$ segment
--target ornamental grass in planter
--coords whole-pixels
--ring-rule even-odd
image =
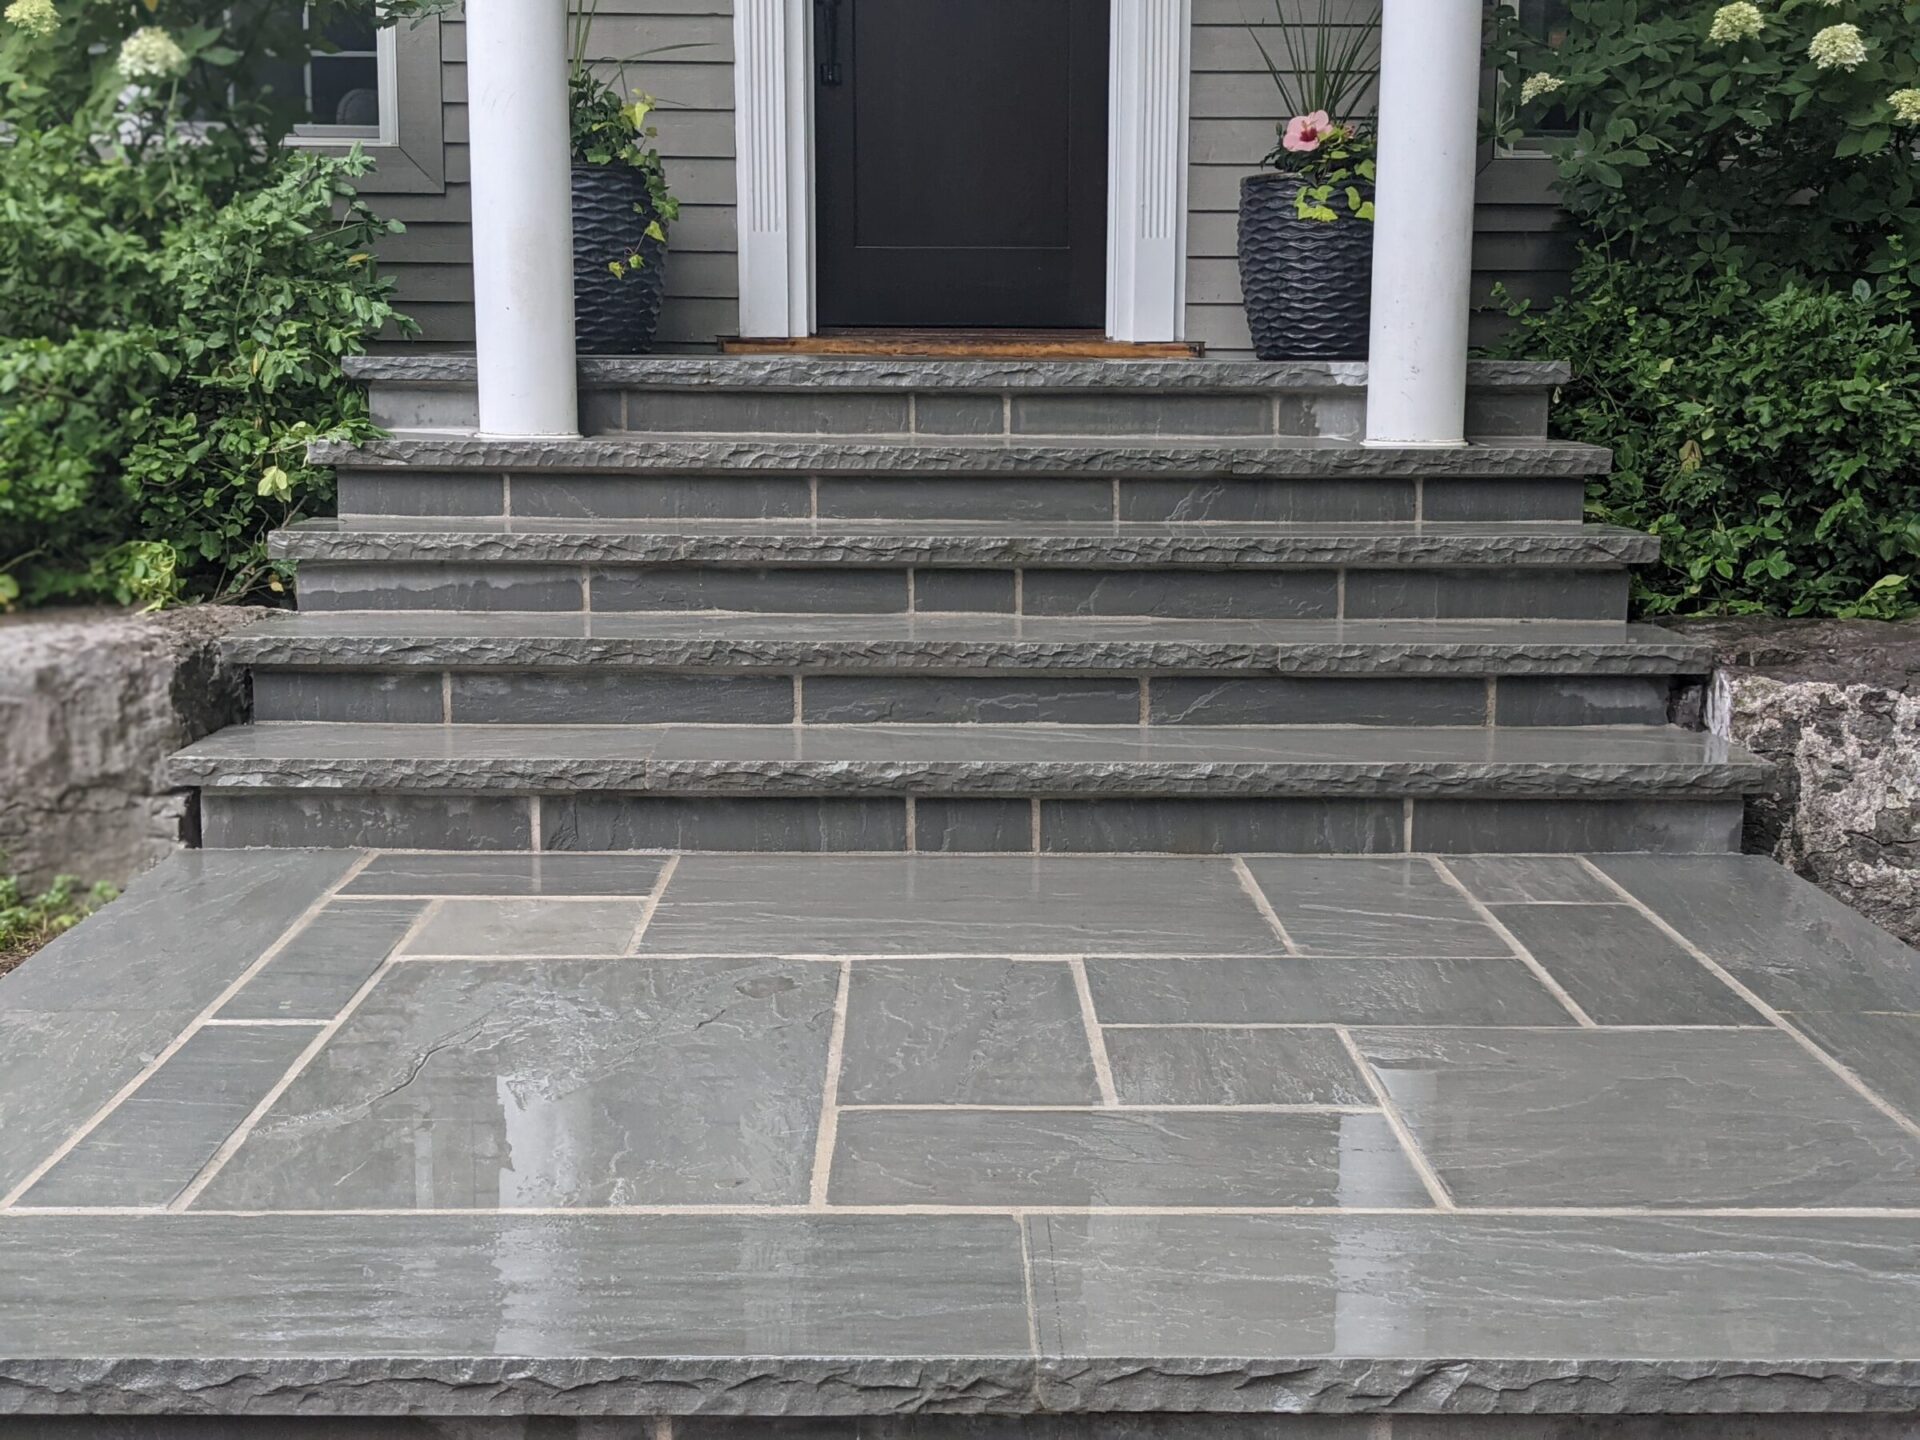
[[[663,305],[668,228],[680,208],[669,190],[650,117],[656,103],[651,96],[624,97],[619,89],[587,68],[587,44],[596,5],[575,15],[569,85],[573,163],[571,174],[577,351],[584,354],[644,354],[652,349]]]
[[[1244,304],[1256,354],[1263,360],[1364,360],[1370,323],[1375,142],[1370,128],[1348,117],[1373,84],[1378,64],[1378,15],[1359,25],[1335,25],[1331,0],[1322,0],[1314,21],[1290,20],[1278,0],[1275,11],[1282,49],[1277,57],[1250,27],[1288,118],[1278,124],[1278,140],[1259,172],[1242,180],[1238,229],[1238,254]]]

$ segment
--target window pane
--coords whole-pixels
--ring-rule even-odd
[[[314,123],[329,125],[374,126],[379,124],[378,66],[376,58],[316,55],[311,63],[311,112]]]
[[[324,27],[323,40],[333,48],[340,51],[370,53],[374,50],[376,29],[371,0],[367,4],[354,6],[354,12],[335,15]]]
[[[1555,49],[1564,43],[1570,19],[1569,0],[1519,0],[1518,8],[1522,26],[1532,35]]]

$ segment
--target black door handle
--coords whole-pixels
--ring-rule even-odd
[[[839,60],[839,20],[840,0],[814,0],[815,28],[815,53],[818,83],[823,86],[838,86],[844,81]]]

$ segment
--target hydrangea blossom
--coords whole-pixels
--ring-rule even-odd
[[[1522,104],[1530,104],[1541,96],[1561,90],[1564,86],[1564,82],[1561,78],[1545,72],[1541,72],[1528,77],[1523,83],[1520,96]]]
[[[1867,47],[1858,28],[1851,23],[1842,23],[1822,29],[1814,36],[1807,53],[1819,69],[1842,68],[1850,71],[1868,59]]]
[[[44,38],[53,34],[58,28],[58,17],[51,0],[15,0],[4,11],[5,19],[13,25],[37,37]]]
[[[1911,125],[1920,124],[1920,88],[1906,88],[1891,93],[1888,97],[1888,101],[1898,122]]]
[[[117,68],[120,75],[127,80],[163,79],[176,75],[186,66],[186,55],[176,41],[162,28],[149,26],[135,31],[123,42],[117,58]]]
[[[1709,42],[1721,44],[1733,43],[1758,37],[1765,28],[1765,17],[1757,5],[1748,0],[1736,0],[1736,3],[1725,4],[1714,14],[1708,34]]]

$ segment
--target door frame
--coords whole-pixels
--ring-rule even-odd
[[[1185,331],[1191,0],[1111,0],[1109,72],[1106,332],[1111,339],[1137,342],[1182,340]],[[751,338],[798,338],[815,333],[813,0],[734,0],[734,86],[740,335]]]

